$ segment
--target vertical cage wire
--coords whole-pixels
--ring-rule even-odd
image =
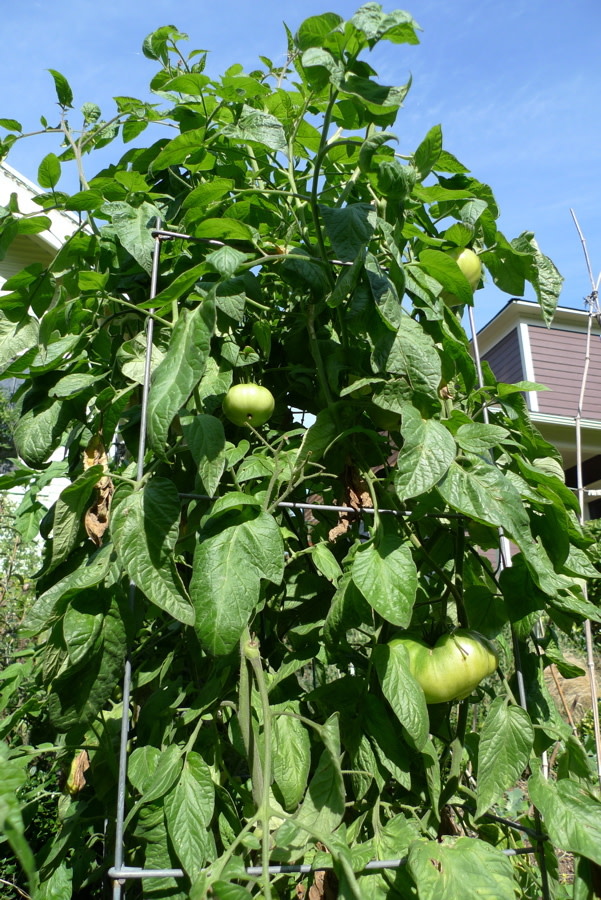
[[[585,493],[583,481],[582,436],[582,421],[590,364],[590,354],[593,318],[598,321],[601,314],[598,303],[597,290],[593,291],[585,301],[588,307],[588,314],[584,366],[577,410],[575,418],[576,450],[577,490],[580,513],[579,517],[581,526],[585,521]],[[584,623],[584,628],[587,659],[587,667],[593,719],[598,778],[601,783],[601,736],[596,675],[596,665],[594,655],[594,645],[591,621],[587,618]],[[584,599],[589,599],[586,581],[583,586]]]
[[[512,623],[511,628],[512,647],[513,651],[519,703],[522,709],[527,710],[527,702],[526,689],[518,637]],[[473,354],[476,363],[478,380],[480,389],[484,386],[484,379],[474,314],[473,307],[468,306],[468,315],[472,339]],[[537,855],[541,872],[541,884],[543,900],[550,900],[551,896],[543,840],[537,840]],[[512,563],[510,544],[501,527],[499,528],[500,548],[499,570],[511,567]],[[537,832],[541,832],[542,828],[541,818],[538,809],[534,806],[534,814]],[[489,423],[489,409],[485,406],[483,410],[484,423]]]
[[[116,817],[115,822],[115,844],[114,861],[116,869],[122,869],[124,862],[124,829],[128,756],[128,749],[132,676],[131,648],[128,647],[124,667],[122,694],[122,711],[120,735]],[[148,404],[151,368],[154,327],[153,309],[151,309],[146,319],[146,340],[144,370],[142,392],[137,469],[137,481],[141,480],[144,473],[144,460],[146,444]],[[150,295],[152,301],[156,295],[157,289],[161,241],[159,234],[155,234],[154,241],[151,276]],[[113,900],[122,900],[122,880],[116,879],[113,885]],[[129,588],[129,606],[134,609],[136,598],[136,585],[132,579]],[[161,221],[157,221],[157,229],[160,229]]]

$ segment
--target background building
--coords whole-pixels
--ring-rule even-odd
[[[587,353],[588,312],[558,306],[551,328],[545,326],[537,303],[513,298],[477,335],[481,357],[487,361],[498,380],[508,383],[531,381],[545,385],[549,390],[526,392],[525,397],[533,421],[546,439],[557,447],[563,458],[567,485],[576,488],[576,422]],[[583,485],[589,491],[599,491],[599,496],[588,494],[588,517],[601,517],[601,324],[593,317],[590,345],[589,363],[582,409],[581,428],[583,475]]]

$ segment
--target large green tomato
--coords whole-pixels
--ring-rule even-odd
[[[482,265],[479,258],[475,252],[469,248],[457,248],[449,253],[454,258],[462,272],[470,284],[472,291],[476,289],[480,281],[482,274]]]
[[[498,657],[493,645],[479,633],[463,629],[458,629],[440,637],[432,648],[422,640],[408,635],[399,637],[390,642],[391,647],[402,645],[408,650],[410,671],[424,691],[426,702],[433,704],[462,699],[470,695],[481,681],[496,670],[498,663]]]
[[[456,248],[447,252],[456,262],[465,277],[469,283],[472,291],[476,291],[482,275],[482,265],[478,256],[474,251],[469,248]],[[456,296],[445,290],[441,296],[447,305],[452,306],[457,305],[459,302]]]
[[[222,403],[222,409],[225,416],[233,423],[240,426],[247,424],[257,427],[267,422],[273,412],[275,404],[274,397],[267,388],[253,383],[244,383],[232,386],[228,391]]]

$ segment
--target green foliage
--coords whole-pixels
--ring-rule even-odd
[[[86,752],[86,777],[66,778],[54,831],[41,847],[4,791],[4,830],[32,891],[42,897],[100,897],[113,846],[124,658],[131,658],[133,679],[125,835],[127,865],[184,870],[183,878],[146,879],[127,888],[131,897],[291,897],[290,876],[247,875],[246,865],[325,863],[334,869],[342,897],[541,896],[540,874],[502,853],[525,846],[518,831],[488,820],[529,765],[531,791],[554,843],[595,864],[600,807],[586,753],[551,708],[531,627],[543,615],[568,632],[585,614],[600,620],[599,608],[583,596],[577,578],[594,574],[570,491],[535,462],[560,457],[531,425],[519,386],[500,385],[487,367],[480,386],[460,316],[473,291],[448,251],[470,245],[498,287],[516,294],[532,283],[549,322],[562,280],[528,231],[510,241],[497,228],[498,211],[492,191],[444,148],[442,128],[434,125],[416,149],[403,147],[392,130],[410,85],[382,85],[366,56],[380,42],[417,43],[417,26],[409,14],[367,3],[348,22],[331,13],[308,19],[290,39],[287,65],[246,72],[235,64],[219,79],[204,74],[204,51],[182,52],[183,34],[167,25],[145,39],[144,55],[160,65],[150,84],[157,102],[117,96],[117,113],[106,122],[95,104],[83,104],[81,130],[74,130],[74,93],[64,77],[53,69],[64,144],[40,163],[40,209],[78,211],[82,220],[48,268],[31,267],[9,279],[0,302],[0,362],[4,376],[22,379],[15,442],[22,463],[0,483],[27,486],[16,527],[39,526],[46,545],[35,597],[21,632],[32,640],[26,697],[4,714],[5,759],[22,785],[24,761],[48,752],[64,772]],[[492,696],[480,735],[468,728],[470,702],[428,707],[403,650],[388,643],[401,628],[433,639],[456,624],[502,638],[510,622],[521,643],[529,708],[519,708],[510,689],[515,664],[506,652],[508,682],[494,675],[471,700]],[[273,416],[260,430],[236,426],[223,416],[220,405],[232,383],[264,384],[276,398]],[[0,242],[49,228],[49,219],[1,209]],[[129,147],[121,159],[89,178],[87,155],[120,136]],[[498,577],[484,551],[498,547],[500,527],[515,545],[514,566]],[[539,777],[537,753],[557,742],[564,748],[556,785]],[[38,492],[58,473],[71,481],[51,510],[43,509]],[[406,857],[407,866],[391,873],[365,874],[367,860]],[[58,188],[69,161],[77,164],[82,189],[71,196]],[[18,124],[4,119],[3,154],[22,136]],[[48,462],[57,446],[66,447],[64,462]],[[568,824],[581,809],[587,824]],[[132,143],[146,130],[146,146]]]

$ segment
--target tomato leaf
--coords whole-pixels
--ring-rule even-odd
[[[176,486],[169,480],[155,477],[141,490],[135,491],[119,501],[116,493],[113,511],[112,532],[115,548],[124,570],[153,604],[169,613],[177,620],[190,625],[194,622],[194,612],[177,571],[172,553],[179,530],[180,501]]]
[[[515,893],[511,861],[498,849],[484,842],[462,836],[454,842],[416,841],[409,847],[408,864],[409,871],[418,888],[419,900],[438,900],[442,897],[460,897],[465,900],[479,900],[483,897],[493,897],[497,900],[513,900]]]
[[[528,780],[528,789],[532,800],[543,816],[545,828],[549,834],[554,845],[566,851],[584,856],[601,866],[601,803],[587,788],[566,778],[552,784],[536,770]]]
[[[372,654],[372,659],[385,697],[399,721],[418,750],[424,749],[428,739],[429,719],[423,691],[411,673],[409,665],[409,658],[406,648],[402,646],[390,646],[381,644],[375,647]]]
[[[352,567],[352,579],[368,602],[379,615],[391,624],[406,628],[411,620],[417,585],[417,571],[409,545],[400,536],[390,533],[360,548],[355,556]]]
[[[399,499],[404,500],[424,493],[438,483],[448,471],[456,456],[456,446],[452,435],[442,423],[435,419],[423,419],[419,411],[408,404],[403,407],[401,430],[404,441],[398,455],[394,477],[394,485]]]
[[[203,375],[215,325],[215,309],[213,300],[204,300],[192,311],[184,310],[174,328],[168,351],[154,372],[148,402],[148,435],[150,444],[157,453],[163,453],[170,425],[177,412],[183,406]]]
[[[255,518],[232,525],[200,541],[195,552],[190,592],[196,612],[196,632],[203,646],[213,655],[223,655],[233,651],[259,600],[262,579],[278,584],[284,575],[284,548],[279,528],[271,515],[261,511]]]
[[[477,816],[478,818],[500,799],[504,791],[512,787],[521,776],[528,763],[534,740],[534,729],[527,712],[518,706],[508,706],[503,697],[498,697],[492,703],[481,731],[478,751]]]

